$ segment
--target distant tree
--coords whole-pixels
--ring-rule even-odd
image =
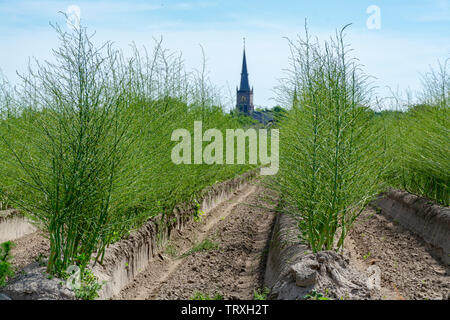
[[[273,118],[274,116],[274,122],[276,123],[283,119],[285,116],[286,118],[287,111],[286,109],[280,106],[276,106],[272,108]]]
[[[230,111],[230,115],[234,118],[238,120],[238,121],[243,127],[247,127],[252,126],[259,123],[259,122],[251,117],[248,116],[243,113],[238,111],[235,109],[234,109]]]
[[[408,108],[408,112],[423,112],[432,109],[433,107],[427,104],[417,104]]]
[[[272,110],[274,112],[279,113],[284,112],[282,113],[286,112],[286,109],[282,108],[283,107],[276,105],[278,106],[273,107]]]

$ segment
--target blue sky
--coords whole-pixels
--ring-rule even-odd
[[[430,65],[436,65],[437,59],[444,60],[450,56],[450,0],[411,0],[407,1],[385,0],[298,1],[290,0],[281,1],[223,0],[178,1],[159,0],[155,1],[18,1],[0,0],[0,68],[12,82],[17,81],[15,71],[24,72],[30,55],[39,59],[48,59],[51,55],[51,48],[58,46],[55,32],[49,27],[49,22],[58,22],[65,27],[65,22],[58,11],[65,11],[71,4],[81,8],[81,18],[84,25],[97,32],[96,41],[112,40],[126,52],[133,41],[150,49],[153,45],[152,37],[163,36],[166,47],[176,51],[182,51],[188,68],[200,68],[201,60],[200,44],[205,48],[211,80],[227,94],[229,86],[233,91],[238,83],[242,56],[242,38],[246,37],[247,57],[251,83],[255,91],[255,104],[259,106],[272,106],[277,103],[271,99],[274,95],[272,89],[283,75],[283,69],[287,67],[289,52],[287,42],[283,37],[293,38],[303,31],[304,21],[307,17],[310,32],[322,39],[328,38],[337,29],[348,23],[353,23],[347,33],[355,54],[365,66],[365,71],[376,77],[377,93],[385,97],[389,92],[386,87],[417,90],[421,87],[419,74],[427,71]],[[366,22],[370,15],[365,10],[372,5],[380,7],[381,29],[367,29]]]

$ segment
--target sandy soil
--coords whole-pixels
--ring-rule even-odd
[[[381,271],[382,299],[396,299],[400,300],[409,299],[450,299],[450,267],[446,266],[433,256],[433,249],[419,237],[404,228],[390,218],[372,208],[365,210],[355,223],[354,227],[349,236],[349,250],[354,252],[358,261],[356,263],[361,268],[368,268],[371,264],[379,267]]]
[[[25,236],[19,239],[13,241],[15,245],[14,246],[11,252],[13,257],[12,263],[15,270],[18,271],[22,269],[29,264],[37,261],[37,258],[41,255],[45,257],[48,257],[50,249],[49,240],[43,236],[43,234],[39,231],[30,234]]]
[[[254,290],[260,290],[263,286],[263,280],[268,243],[275,215],[273,211],[267,208],[266,196],[275,197],[270,192],[259,186],[251,186],[236,194],[228,201],[213,210],[210,214],[209,221],[204,224],[197,233],[193,230],[183,230],[183,236],[179,235],[168,245],[167,254],[151,264],[145,271],[141,272],[137,278],[115,298],[120,299],[190,299],[196,291],[212,297],[219,293],[226,299],[253,299]],[[214,248],[190,253],[190,250],[206,239],[218,246]]]

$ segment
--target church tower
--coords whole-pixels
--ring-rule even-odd
[[[247,67],[246,59],[245,46],[245,38],[244,43],[243,58],[241,75],[240,86],[239,88],[236,88],[236,92],[237,102],[236,107],[238,111],[250,116],[252,115],[254,110],[253,99],[253,88],[250,89]]]

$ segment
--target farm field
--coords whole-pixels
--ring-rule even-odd
[[[271,197],[267,199],[268,191],[258,184],[252,184],[237,193],[230,199],[221,204],[205,217],[200,226],[196,225],[190,226],[181,233],[176,233],[163,252],[152,261],[147,269],[141,271],[133,281],[112,298],[120,300],[201,299],[251,300],[259,298],[266,298],[269,292],[264,282],[266,262],[276,213],[273,205],[276,195],[270,191]],[[429,244],[385,215],[372,208],[367,208],[356,223],[347,240],[346,254],[362,273],[372,265],[379,265],[382,273],[380,293],[372,298],[387,300],[425,299],[447,299],[450,286],[448,282],[449,267],[444,264],[433,253]],[[49,244],[45,238],[37,232],[17,240],[12,253],[15,258],[13,264],[15,268],[20,269],[33,262],[36,257],[49,255]]]
[[[163,39],[154,38],[148,49],[132,43],[128,51],[111,41],[101,43],[94,32],[82,24],[75,26],[50,25],[59,42],[51,52],[52,59],[32,60],[14,84],[0,73],[0,274],[0,300],[424,300],[450,300],[450,57],[440,60],[418,76],[422,86],[415,92],[398,93],[382,98],[374,94],[373,78],[351,48],[348,35],[354,32],[351,25],[344,25],[324,39],[315,36],[305,21],[304,30],[286,40],[286,67],[272,90],[277,105],[270,109],[255,107],[249,78],[245,37],[240,85],[229,99],[211,79],[203,46],[201,68],[191,69],[180,52],[166,48]]]

